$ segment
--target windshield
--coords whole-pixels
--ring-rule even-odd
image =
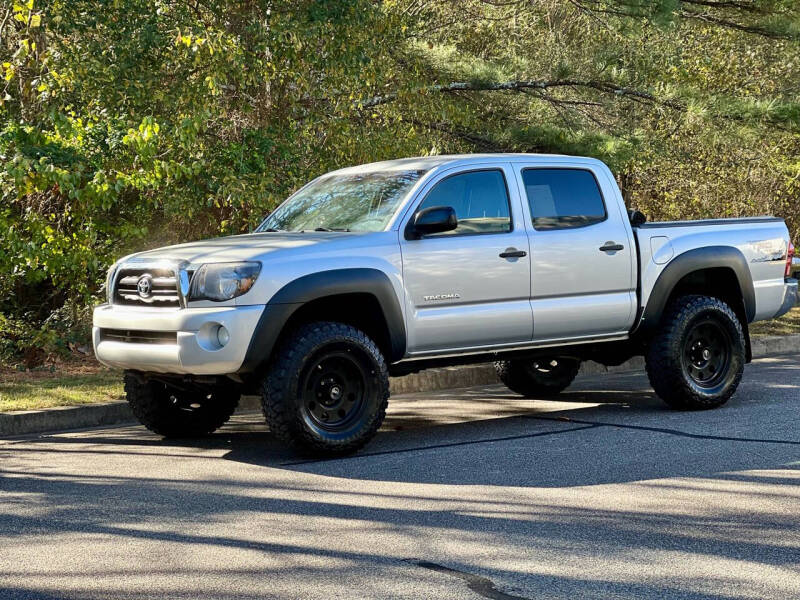
[[[366,231],[371,232],[383,230],[410,189],[426,171],[423,170],[408,170],[332,175],[323,177],[302,189],[272,213],[259,227],[256,231]]]

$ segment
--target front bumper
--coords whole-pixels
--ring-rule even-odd
[[[800,292],[798,292],[798,280],[793,278],[785,279],[783,300],[779,310],[773,318],[779,317],[783,315],[793,308],[796,304],[800,303]]]
[[[235,373],[242,365],[255,328],[264,309],[264,305],[177,309],[131,307],[105,304],[95,308],[93,316],[93,339],[95,355],[101,363],[111,367],[149,372],[202,375],[222,375]],[[175,336],[166,336],[156,342],[141,342],[137,332],[174,332]],[[222,325],[229,331],[230,339],[223,347],[216,343],[215,330]],[[109,332],[116,333],[112,338]]]

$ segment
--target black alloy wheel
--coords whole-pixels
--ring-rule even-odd
[[[495,362],[495,367],[498,377],[510,390],[529,398],[546,398],[556,396],[570,385],[577,375],[580,368],[580,361],[574,358],[558,357],[540,357],[535,359],[518,359]]]
[[[698,386],[707,389],[714,389],[725,377],[729,367],[731,358],[731,339],[729,334],[717,321],[710,319],[705,319],[694,324],[688,333],[684,346],[684,366],[689,376]]]
[[[310,361],[302,376],[301,390],[303,401],[304,415],[312,427],[318,427],[330,432],[335,432],[346,428],[351,422],[359,417],[365,406],[365,397],[372,392],[367,374],[362,361],[355,359],[352,348],[338,347],[327,347]]]
[[[188,389],[175,386],[153,379],[145,380],[133,373],[125,373],[124,383],[127,399],[134,415],[144,426],[155,433],[169,438],[196,437],[210,434],[230,419],[238,403],[241,393],[236,384],[224,382],[213,385]]]

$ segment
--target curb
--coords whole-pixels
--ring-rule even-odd
[[[55,408],[41,410],[0,413],[0,436],[4,437],[92,427],[136,423],[127,403],[123,401],[107,403]],[[491,363],[467,366],[438,368],[390,379],[391,394],[433,391],[500,383]],[[765,336],[752,339],[753,358],[762,358],[770,356],[800,353],[800,333],[786,336]],[[635,357],[618,366],[608,367],[589,361],[582,363],[579,375],[593,375],[642,371],[644,367],[643,357]],[[260,410],[260,399],[255,396],[242,396],[236,413]]]
[[[0,436],[11,436],[52,431],[58,431],[135,422],[127,402],[110,402],[67,407],[56,407],[47,409],[4,413],[0,413]]]

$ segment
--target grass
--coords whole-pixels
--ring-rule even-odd
[[[796,306],[785,315],[777,319],[765,321],[760,321],[751,325],[750,329],[751,335],[755,336],[778,335],[787,335],[800,333],[800,306]]]
[[[122,378],[121,373],[103,368],[93,361],[86,361],[78,365],[61,365],[53,370],[16,371],[9,369],[0,369],[0,412],[40,409],[54,407],[106,402],[123,399]],[[779,319],[759,322],[752,325],[750,329],[753,336],[800,334],[800,307],[797,307]]]
[[[94,372],[66,373],[55,372],[45,375],[35,372],[9,374],[5,372],[0,375],[0,412],[41,409],[46,408],[115,401],[123,399],[122,379],[121,373],[103,369],[95,369]]]

